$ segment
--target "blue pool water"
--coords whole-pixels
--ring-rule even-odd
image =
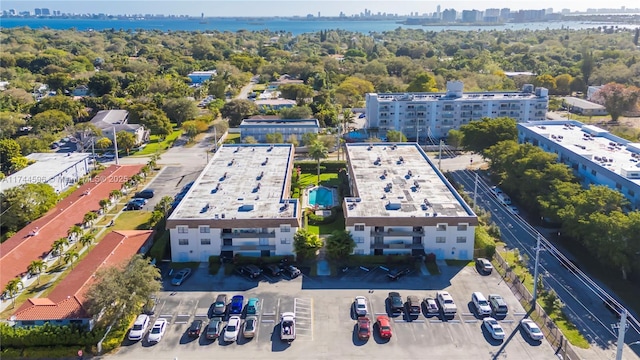
[[[310,190],[308,194],[309,198],[308,201],[311,206],[327,207],[331,207],[334,205],[333,200],[333,191],[329,189],[322,187],[317,187]]]

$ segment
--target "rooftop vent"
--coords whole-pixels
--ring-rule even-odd
[[[274,149],[274,145],[271,145],[268,149],[267,151],[270,152]]]
[[[242,212],[246,212],[254,210],[254,205],[252,204],[242,204],[238,209],[238,211]]]
[[[380,165],[381,160],[380,156],[379,158],[378,156],[374,162],[374,165]]]
[[[268,165],[267,164],[269,159],[267,156],[265,160],[262,164],[262,166]]]
[[[261,180],[263,178],[264,174],[263,170],[259,175],[258,174],[257,180]]]
[[[371,144],[370,143],[367,149],[369,151],[373,149],[373,145]]]
[[[232,159],[228,164],[228,166],[232,166],[234,164],[235,160],[236,159]]]
[[[226,171],[221,178],[218,180],[222,181],[226,180],[228,174],[227,173]]]
[[[240,148],[238,147],[236,147],[234,151],[234,153],[235,153],[239,152]]]
[[[253,190],[254,193],[258,192],[260,190],[261,186],[261,185],[259,182]]]
[[[395,202],[388,202],[385,207],[388,210],[397,210],[401,209],[401,203]]]

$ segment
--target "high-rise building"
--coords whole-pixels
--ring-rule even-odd
[[[481,22],[482,20],[482,12],[477,10],[463,10],[462,13],[462,22],[465,23],[472,23]]]
[[[442,14],[442,16],[441,18],[443,22],[451,23],[456,21],[457,13],[455,9],[445,9]]]
[[[371,93],[366,94],[366,102],[367,128],[383,136],[390,130],[401,131],[408,139],[441,138],[447,137],[448,132],[472,121],[479,120],[484,117],[494,118],[499,117],[508,117],[513,118],[518,122],[538,121],[545,120],[548,107],[548,90],[544,88],[537,88],[527,83],[520,92],[481,92],[463,93],[463,83],[459,81],[448,81],[446,93],[387,93],[383,94]]]

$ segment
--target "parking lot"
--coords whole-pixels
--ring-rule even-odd
[[[398,359],[421,358],[428,354],[429,358],[467,359],[471,356],[480,359],[508,358],[519,359],[550,359],[555,357],[553,350],[546,341],[540,343],[531,341],[518,327],[518,323],[525,315],[523,309],[498,274],[482,276],[472,267],[441,267],[442,275],[427,276],[416,271],[396,281],[389,281],[384,270],[378,274],[358,269],[347,270],[339,277],[324,278],[303,276],[293,279],[272,277],[252,280],[238,276],[208,275],[206,267],[199,267],[181,287],[173,287],[165,280],[165,290],[159,296],[160,301],[152,320],[161,317],[170,321],[166,336],[157,344],[151,345],[144,341],[133,343],[126,341],[118,352],[104,358],[169,359],[183,359],[218,355],[233,359],[257,358],[261,359],[300,358],[310,359],[383,357],[390,356]],[[206,325],[210,308],[217,294],[226,293],[229,299],[234,295],[240,295],[259,298],[260,306],[258,313],[259,325],[254,339],[239,339],[235,344],[206,340],[202,335],[197,339],[188,339],[186,331],[193,319],[203,319]],[[422,299],[435,296],[436,290],[449,290],[459,310],[454,318],[444,319],[439,315],[427,316],[424,306],[420,315],[408,318],[401,313],[390,316],[393,336],[390,340],[379,339],[374,330],[368,342],[357,339],[353,301],[355,296],[362,295],[368,299],[368,317],[374,321],[376,316],[388,313],[387,296],[390,290],[399,292],[405,301],[408,295],[415,295]],[[505,340],[493,340],[487,331],[482,328],[482,321],[474,315],[470,294],[474,291],[503,295],[509,306],[509,315],[499,320],[506,333]],[[279,314],[295,311],[297,338],[290,344],[279,341]]]

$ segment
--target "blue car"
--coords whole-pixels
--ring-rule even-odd
[[[237,295],[232,297],[230,313],[233,314],[241,314],[243,309],[244,302],[244,298],[240,295]]]

